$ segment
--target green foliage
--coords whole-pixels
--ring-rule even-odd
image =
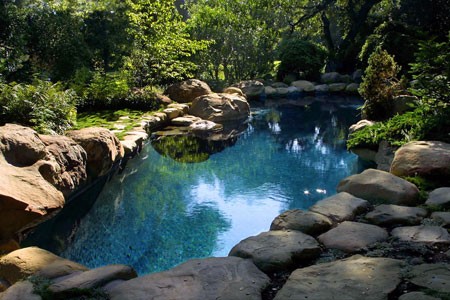
[[[91,101],[94,103],[90,104],[95,107],[106,107],[111,106],[111,102],[122,100],[126,98],[130,90],[128,83],[128,77],[126,73],[122,72],[114,72],[106,73],[101,70],[93,73],[92,80],[84,91],[83,97],[87,102]]]
[[[33,127],[39,132],[44,133],[54,132],[61,133],[68,129],[74,124],[76,117],[76,111],[75,106],[77,97],[74,91],[70,90],[63,90],[60,84],[53,84],[47,81],[35,80],[34,84],[18,84],[14,83],[8,84],[0,84],[0,119],[2,123],[17,123]]]
[[[308,79],[317,80],[325,64],[325,60],[327,56],[326,50],[319,46],[295,36],[294,37],[290,37],[282,41],[278,50],[279,54],[279,58],[281,62],[278,68],[277,78],[282,81],[288,76],[293,76],[297,78],[304,77]]]
[[[393,103],[393,99],[402,89],[402,85],[396,77],[399,71],[400,70],[393,57],[379,47],[369,56],[368,66],[363,77],[363,81],[360,86],[359,91],[365,102],[362,108],[362,112],[365,118],[372,120],[384,120],[392,116]]]

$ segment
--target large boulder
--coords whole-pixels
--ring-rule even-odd
[[[415,185],[405,180],[391,174],[387,172],[373,169],[368,169],[359,174],[350,176],[344,179],[338,184],[337,191],[340,192],[347,192],[355,196],[369,201],[373,203],[381,203],[412,206],[416,205],[420,202],[419,191]]]
[[[87,154],[87,173],[89,177],[93,178],[105,175],[109,172],[114,164],[122,159],[124,155],[124,150],[122,145],[116,136],[110,131],[108,129],[96,127],[92,127],[79,130],[69,131],[67,135],[84,148]]]
[[[250,237],[243,240],[231,249],[229,256],[236,256],[251,259],[256,266],[267,274],[277,271],[291,269],[301,262],[313,259],[320,255],[321,250],[317,241],[312,237],[298,231],[289,230],[287,231],[272,231],[260,233],[259,235]]]
[[[204,299],[207,300],[211,299],[232,300],[260,300],[262,291],[269,283],[269,278],[256,267],[251,261],[236,257],[221,257],[217,258],[211,258],[191,260],[167,271],[151,274],[126,281],[107,291],[111,300],[128,299],[138,300],[155,299],[192,300]]]
[[[404,145],[396,151],[394,159],[391,165],[391,173],[398,176],[418,176],[438,182],[450,183],[450,144],[437,141],[415,141]]]
[[[203,119],[218,123],[236,120],[246,120],[250,115],[250,106],[244,97],[234,94],[211,94],[202,96],[196,98],[193,102],[189,112],[191,115],[199,117]]]
[[[238,83],[233,85],[233,87],[239,88],[246,96],[248,100],[259,100],[262,95],[263,97],[265,90],[265,88],[263,83],[259,81],[255,80],[250,80],[246,81],[242,81]]]
[[[323,215],[309,211],[305,211],[298,209],[292,209],[284,212],[278,216],[274,219],[271,225],[270,230],[286,230],[290,229],[300,231],[306,234],[313,235],[317,235],[322,233],[328,230],[332,225],[332,221],[327,217]]]
[[[200,96],[205,95],[212,93],[212,92],[208,84],[204,82],[197,79],[190,79],[185,81],[173,84],[174,85],[169,86],[165,92],[169,97],[171,99],[180,103],[187,103],[191,102],[196,98]]]
[[[388,295],[395,290],[402,280],[402,261],[388,258],[374,258],[364,257],[357,255],[344,260],[321,264],[299,269],[293,272],[286,283],[276,295],[275,300],[323,300],[327,299],[342,300],[355,300],[359,299],[372,300],[384,300],[388,299]]]
[[[315,87],[313,83],[309,81],[303,80],[299,80],[291,83],[291,86],[293,86],[297,88],[300,92],[313,92],[315,91]]]
[[[87,154],[84,149],[73,140],[68,137],[62,136],[55,136],[41,135],[40,138],[45,144],[49,159],[45,161],[39,162],[39,170],[42,176],[64,194],[66,197],[85,182],[87,178],[86,167]]]
[[[3,126],[0,126],[0,151],[3,155],[5,159],[9,164],[20,167],[30,166],[36,163],[37,161],[45,158],[47,154],[44,143],[33,129],[15,124],[7,124]]]

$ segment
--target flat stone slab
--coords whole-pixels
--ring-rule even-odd
[[[258,235],[247,238],[243,240],[231,249],[229,256],[236,256],[251,259],[255,265],[265,273],[270,273],[276,271],[290,269],[294,267],[299,262],[315,258],[320,255],[321,250],[318,242],[312,237],[298,231],[289,230],[287,231],[274,231],[264,232]]]
[[[270,230],[283,230],[290,229],[300,231],[306,234],[313,235],[317,235],[322,233],[328,230],[332,225],[332,221],[327,217],[321,214],[309,211],[305,211],[298,209],[292,209],[284,212],[278,216],[274,219],[271,225]]]
[[[83,272],[89,270],[88,268],[75,262],[63,259],[65,260],[58,260],[44,267],[34,274],[34,275],[42,277],[49,279],[52,279],[61,277],[76,273],[77,272]]]
[[[343,221],[352,220],[358,215],[369,210],[370,204],[368,201],[358,198],[346,192],[342,192],[332,196],[319,201],[314,205],[310,207],[310,211],[315,212],[321,214],[330,218],[333,222],[338,223]]]
[[[157,299],[186,300],[212,299],[229,300],[260,300],[262,291],[269,283],[269,278],[254,265],[251,261],[236,257],[220,257],[218,258],[212,258],[191,260],[165,272],[156,273],[140,277],[127,281],[116,286],[108,292],[112,300],[130,299],[137,300]]]
[[[413,267],[410,273],[411,276],[410,281],[414,284],[426,288],[440,292],[445,293],[450,293],[450,264],[438,263],[440,264],[424,264]]]
[[[383,205],[376,206],[374,210],[366,214],[365,218],[372,224],[388,226],[395,225],[416,225],[420,224],[423,219],[428,215],[427,210],[423,209],[423,208],[394,205],[390,205],[382,204]]]
[[[340,300],[384,300],[388,299],[388,294],[395,290],[397,286],[401,281],[401,273],[402,261],[388,258],[370,258],[357,255],[346,259],[312,266],[305,268],[299,269],[293,272],[284,286],[276,295],[275,300],[323,300],[327,299]]]
[[[450,226],[450,212],[434,212],[433,214],[432,212],[431,219],[432,219],[439,223],[442,226],[446,228],[449,228]]]
[[[420,292],[413,292],[405,294],[404,294],[399,297],[398,300],[441,300],[441,298],[437,298],[424,294],[426,293]]]
[[[434,190],[430,193],[426,202],[424,203],[428,206],[435,206],[445,208],[450,208],[450,187],[442,187],[444,188],[439,188]]]
[[[422,226],[417,226],[399,227],[392,230],[391,235],[397,238],[402,241],[411,242],[423,243],[430,244],[450,244],[450,235],[446,229],[439,226],[434,226],[420,225]]]
[[[172,125],[177,126],[181,126],[186,127],[191,125],[196,122],[201,120],[201,118],[189,115],[185,115],[185,116],[175,118],[171,120]]]
[[[325,247],[329,248],[338,249],[348,253],[356,252],[374,243],[385,241],[388,237],[387,231],[377,226],[373,225],[355,222],[345,221],[329,231],[319,236],[318,239]]]
[[[28,281],[20,281],[15,284],[2,293],[0,293],[0,300],[22,300],[20,299],[27,300],[42,300],[41,296],[38,295],[34,293],[34,288],[32,283]]]
[[[88,289],[93,288],[100,287],[114,280],[118,279],[122,279],[127,280],[137,277],[137,274],[134,269],[128,266],[124,265],[108,265],[103,267],[102,267],[83,272],[67,279],[53,284],[49,286],[49,290],[54,293],[57,294],[68,292],[74,289]]]
[[[337,188],[337,192],[347,192],[357,197],[367,200],[372,203],[378,203],[414,206],[420,203],[419,195],[419,191],[415,185],[403,179],[384,171],[372,169],[368,169],[359,174],[353,175],[340,181]]]

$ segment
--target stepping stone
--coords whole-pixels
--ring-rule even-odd
[[[374,204],[379,203],[413,206],[420,204],[419,191],[415,185],[405,180],[391,174],[387,172],[373,169],[368,169],[360,174],[350,176],[344,179],[338,184],[337,191],[340,192],[347,192],[355,196],[369,201]]]
[[[174,108],[167,108],[163,110],[163,114],[164,113],[166,114],[168,119],[171,120],[178,117],[182,116],[183,112],[181,110]]]
[[[297,263],[313,259],[319,256],[321,251],[319,243],[312,237],[298,231],[271,231],[265,232],[258,235],[247,238],[243,240],[231,249],[229,256],[236,256],[251,259],[255,265],[265,273],[270,273],[276,271],[289,269],[295,267]]]
[[[414,284],[419,286],[439,292],[446,293],[450,293],[450,264],[438,263],[440,264],[424,264],[412,267],[412,269],[410,273],[411,277],[410,281]]]
[[[427,216],[427,211],[424,209],[416,207],[412,207],[393,205],[388,205],[384,204],[376,207],[373,211],[368,213],[365,217],[367,220],[373,224],[380,225],[388,226],[395,225],[415,225],[420,224],[423,218]]]
[[[447,230],[441,227],[437,226],[431,226],[423,225],[421,226],[398,227],[391,231],[391,235],[396,238],[402,241],[411,242],[423,243],[430,244],[450,244],[450,235]]]
[[[370,258],[357,255],[346,259],[327,263],[319,264],[297,270],[292,273],[286,283],[276,295],[275,300],[323,300],[327,299],[340,300],[357,300],[361,299],[370,300],[386,300],[391,292],[394,291],[401,281],[401,275],[402,261],[388,258]]]
[[[399,297],[398,300],[441,300],[441,298],[437,298],[424,294],[426,293],[420,292],[413,292],[405,294],[404,294]]]
[[[300,231],[306,234],[313,235],[317,235],[329,230],[332,225],[332,221],[327,217],[323,215],[309,211],[305,211],[298,209],[292,209],[284,212],[278,216],[274,219],[271,225],[270,230],[283,230],[290,229]]]
[[[370,203],[367,201],[356,197],[346,192],[342,192],[330,197],[329,197],[317,202],[316,204],[310,207],[310,211],[318,213],[328,217],[334,222],[337,223],[348,220],[353,220],[357,215],[367,211],[370,207]]]
[[[363,223],[345,221],[337,226],[337,227],[319,236],[318,240],[328,248],[338,249],[345,252],[350,253],[356,252],[374,243],[385,241],[388,237],[387,231],[377,226]]]
[[[450,212],[434,212],[433,214],[432,212],[431,219],[432,219],[439,223],[440,223],[440,225],[446,228],[449,228],[450,226]]]
[[[262,290],[269,284],[270,279],[262,272],[249,260],[236,257],[220,257],[216,258],[211,258],[191,260],[167,271],[143,276],[127,281],[116,286],[107,293],[110,295],[111,300],[130,299],[136,300],[159,299],[179,299],[188,300],[211,299],[232,300],[236,299],[243,300],[260,300]]]
[[[173,108],[182,111],[183,114],[187,114],[189,110],[189,106],[188,104],[176,103],[172,103],[168,105],[167,108]]]
[[[191,125],[196,122],[201,120],[200,118],[193,116],[189,115],[185,115],[185,116],[175,118],[171,120],[172,125],[177,126],[181,126],[186,127]]]
[[[0,300],[17,300],[21,299],[26,300],[41,300],[42,298],[38,295],[34,293],[34,288],[32,283],[28,281],[20,281],[15,284],[2,293],[0,293]]]
[[[424,203],[428,206],[434,206],[446,209],[450,208],[450,188],[448,187],[442,187],[444,188],[439,188],[434,190],[430,193],[426,202]]]
[[[49,286],[49,290],[54,293],[60,295],[75,289],[87,289],[100,287],[114,280],[118,279],[122,279],[127,280],[137,277],[137,275],[134,269],[128,266],[122,265],[110,265],[102,267],[83,272],[77,275]]]

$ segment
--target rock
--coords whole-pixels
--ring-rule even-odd
[[[329,84],[329,92],[334,93],[341,92],[345,91],[347,84],[345,83],[331,83],[333,84]]]
[[[362,82],[363,70],[359,69],[357,70],[355,70],[352,75],[352,80],[356,83],[360,83]]]
[[[168,123],[168,119],[166,114],[161,112],[157,113],[155,113],[152,115],[146,118],[146,123],[144,127],[147,131],[153,131],[156,129],[163,127]]]
[[[182,112],[181,113],[183,116],[189,112],[189,106],[188,104],[178,103],[172,103],[167,106],[167,108],[174,108]]]
[[[280,87],[281,88],[276,88],[276,92],[279,96],[284,97],[282,96],[287,96],[289,94],[289,90],[288,88]]]
[[[287,88],[290,86],[285,83],[281,82],[274,82],[276,83],[272,83],[271,86],[272,87],[276,89],[279,88]]]
[[[315,87],[313,83],[309,81],[303,80],[299,80],[291,83],[291,86],[293,86],[297,88],[300,92],[313,92],[315,91]]]
[[[0,294],[0,300],[22,300],[20,299],[27,300],[41,300],[42,298],[38,295],[34,293],[34,287],[32,283],[28,281],[20,281],[15,284],[9,288],[3,293]]]
[[[327,299],[340,300],[357,300],[361,299],[370,300],[384,300],[388,299],[388,295],[395,290],[402,280],[401,275],[402,262],[398,260],[387,258],[370,258],[357,255],[346,259],[327,263],[319,264],[297,270],[292,273],[286,283],[276,295],[275,300],[302,300],[306,299],[311,300],[323,300]]]
[[[421,287],[433,290],[438,292],[445,293],[450,293],[450,264],[438,263],[440,264],[424,264],[413,267],[410,273],[411,278],[410,281],[414,284]]]
[[[65,201],[63,194],[42,177],[36,166],[26,167],[15,167],[3,161],[2,155],[0,153],[0,172],[2,175],[0,182],[0,240],[6,241],[11,239],[17,233],[34,224],[35,225],[48,219],[51,214],[55,213],[64,206]]]
[[[371,162],[375,162],[375,158],[377,154],[377,151],[371,149],[365,148],[352,148],[351,151],[352,152],[358,156],[361,159],[365,161]]]
[[[114,280],[121,279],[125,280],[129,280],[137,277],[136,271],[132,268],[128,266],[122,265],[109,265],[102,267],[83,272],[76,275],[65,280],[53,284],[49,286],[49,290],[54,293],[58,295],[64,294],[69,292],[74,289],[90,289],[100,287]]]
[[[45,146],[50,158],[50,162],[42,162],[39,167],[39,170],[42,176],[59,190],[60,190],[66,198],[74,191],[86,182],[87,178],[86,167],[87,155],[84,149],[73,140],[71,138],[64,136],[57,136],[39,135],[40,139],[44,142]],[[56,165],[52,164],[53,161]]]
[[[375,124],[375,122],[368,120],[364,119],[359,121],[355,124],[351,125],[349,129],[349,135],[350,135],[355,132],[359,131],[366,127],[371,126]]]
[[[426,293],[420,292],[409,292],[411,293],[404,294],[399,297],[398,300],[441,300],[440,298],[436,298],[425,294]]]
[[[272,272],[294,268],[300,262],[313,259],[320,255],[321,250],[317,241],[312,237],[298,231],[289,231],[272,231],[260,233],[259,235],[250,237],[243,240],[231,249],[229,256],[236,256],[251,259],[259,269],[268,274]]]
[[[354,94],[359,94],[359,84],[357,83],[352,83],[348,84],[345,88],[345,92],[347,93]]]
[[[275,97],[277,94],[277,90],[274,88],[270,86],[266,86],[268,87],[265,87],[265,92],[266,96],[270,98],[271,97]]]
[[[336,249],[349,253],[357,252],[377,242],[385,241],[388,237],[388,233],[383,229],[377,226],[363,223],[345,221],[329,231],[319,236],[318,239],[325,247]]]
[[[384,171],[389,172],[391,164],[394,158],[395,150],[396,152],[397,148],[392,146],[386,141],[381,141],[379,144],[378,150],[375,156],[375,162],[377,165],[377,169],[380,170]]]
[[[233,94],[245,97],[245,95],[241,89],[236,87],[228,87],[223,90],[224,95],[225,94]]]
[[[318,93],[327,93],[329,92],[329,88],[328,84],[322,84],[320,85],[316,85],[315,88],[315,92]]]
[[[278,216],[274,219],[271,225],[270,230],[285,230],[290,229],[300,231],[306,234],[313,235],[317,235],[322,233],[331,228],[332,222],[329,218],[323,215],[309,211],[304,211],[297,209],[292,209],[284,212]]]
[[[450,235],[447,230],[441,227],[437,226],[433,226],[421,225],[422,226],[399,227],[392,230],[391,235],[396,238],[402,241],[408,242],[412,242],[430,244],[450,244]]]
[[[427,216],[427,211],[424,209],[416,207],[410,207],[394,205],[383,205],[376,206],[373,211],[368,213],[365,217],[367,220],[373,224],[386,226],[399,225],[415,225],[420,224],[423,219]]]
[[[191,125],[194,123],[202,120],[201,118],[190,115],[186,115],[182,117],[178,117],[171,120],[172,124],[172,125],[177,126],[186,127]]]
[[[171,99],[177,102],[182,103],[187,103],[191,102],[196,98],[205,95],[213,93],[208,85],[208,84],[204,82],[197,79],[192,79],[177,83],[176,83],[168,87],[165,93]]]
[[[450,212],[433,212],[431,215],[431,219],[432,219],[437,222],[442,226],[446,228],[450,228]]]
[[[417,106],[418,102],[418,98],[416,96],[404,95],[400,95],[393,98],[393,115],[400,114],[404,114],[405,112],[414,110],[414,106]]]
[[[310,207],[310,211],[318,213],[326,216],[336,223],[354,219],[356,215],[360,214],[367,211],[371,205],[367,201],[353,196],[348,193],[342,192],[330,197],[329,197],[317,202],[316,204]]]
[[[288,86],[290,87],[287,87],[288,95],[295,96],[299,94],[300,92],[300,90],[296,87],[292,86]]]
[[[53,279],[58,278],[72,274],[89,270],[88,268],[82,265],[72,261],[60,258],[56,260],[45,266],[35,273],[34,275],[42,277],[49,279]]]
[[[337,192],[347,192],[355,196],[369,201],[372,203],[381,203],[401,205],[416,205],[420,203],[419,191],[415,185],[405,180],[395,176],[387,172],[373,169],[368,169],[359,174],[350,176],[340,181],[337,188]]]
[[[124,150],[118,138],[110,131],[108,129],[95,127],[92,127],[79,130],[70,131],[66,134],[83,147],[87,154],[87,172],[89,177],[99,177],[108,174],[114,164],[122,159],[124,155]]]
[[[172,100],[168,97],[164,95],[158,94],[157,94],[155,99],[157,104],[159,104],[159,106],[166,106],[171,104],[172,102]]]
[[[250,106],[244,97],[230,94],[212,94],[198,97],[194,100],[190,109],[190,114],[201,118],[207,120],[220,123],[221,122],[236,120],[246,120],[250,115]]]
[[[246,95],[247,99],[251,100],[253,99],[257,100],[261,98],[260,97],[264,95],[265,88],[263,83],[259,81],[255,80],[250,80],[246,81],[243,81],[233,85],[233,87],[236,87],[240,89]]]
[[[82,266],[71,262],[42,249],[35,247],[28,247],[26,248],[20,249],[10,253],[0,258],[0,277],[12,284],[37,272],[52,264],[60,263],[70,265],[73,269],[77,265],[81,267]]]
[[[418,141],[405,144],[396,151],[394,159],[392,163],[390,172],[395,175],[400,176],[419,176],[437,182],[450,183],[450,144],[437,141]]]
[[[240,300],[260,300],[262,291],[269,283],[269,278],[257,268],[251,261],[235,257],[220,257],[216,258],[211,258],[191,260],[167,271],[144,276],[124,282],[114,287],[108,292],[112,300],[125,299],[141,300],[152,299],[195,300],[203,299]]]
[[[0,278],[0,300],[1,298],[2,292],[3,292],[10,287],[10,284],[5,280]]]
[[[432,206],[440,208],[446,209],[450,208],[450,187],[442,187],[444,188],[440,188],[436,189],[429,193],[427,201],[424,203],[428,206]]]
[[[6,161],[10,164],[19,167],[31,166],[46,156],[45,145],[34,130],[30,128],[14,124],[7,124],[3,126],[0,126],[0,153],[2,153]]]
[[[182,110],[180,110],[176,108],[167,108],[163,110],[163,114],[164,113],[166,114],[168,119],[171,120],[178,117],[182,116],[183,113]]]
[[[336,83],[341,82],[341,74],[340,74],[337,72],[328,72],[330,73],[325,73],[321,75],[321,82],[324,83],[328,84],[332,83]]]

